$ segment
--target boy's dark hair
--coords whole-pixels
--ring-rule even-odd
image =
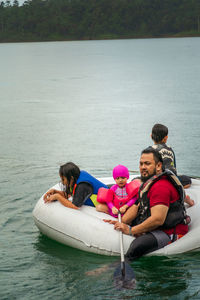
[[[72,176],[74,180],[73,182],[72,191],[79,177],[80,173],[80,171],[79,167],[75,164],[71,162],[69,162],[65,164],[60,166],[59,173],[61,177],[65,177],[67,180],[69,184]],[[68,186],[66,186],[66,191],[68,195],[70,192],[70,187]]]
[[[154,142],[158,143],[162,141],[164,137],[165,138],[168,134],[168,129],[165,125],[159,124],[155,124],[152,129],[152,138]]]
[[[144,154],[148,154],[152,153],[154,157],[154,159],[157,165],[158,162],[161,162],[163,165],[163,160],[161,154],[155,149],[151,146],[147,147],[149,148],[144,149],[141,153],[141,155]]]

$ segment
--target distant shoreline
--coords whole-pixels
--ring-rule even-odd
[[[66,39],[61,37],[49,38],[43,39],[35,37],[29,38],[21,38],[23,37],[17,38],[3,39],[2,42],[0,38],[0,43],[14,43],[43,42],[50,42],[79,41],[83,41],[102,40],[112,40],[131,39],[149,39],[168,38],[183,38],[196,37],[200,37],[200,32],[191,33],[179,33],[175,34],[157,35],[147,35],[149,34],[144,35],[140,35],[136,36],[137,35],[129,36],[131,35],[124,36],[120,36],[114,35],[116,36],[110,35],[106,35],[98,37],[86,37],[79,39],[74,38],[70,38]]]

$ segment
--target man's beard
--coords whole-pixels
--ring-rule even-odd
[[[141,180],[143,183],[149,180],[152,176],[156,175],[156,170],[155,168],[153,173],[148,175],[149,176],[142,176],[141,174]]]

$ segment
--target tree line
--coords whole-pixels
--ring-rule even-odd
[[[122,38],[153,37],[176,36],[200,36],[200,0],[27,0],[20,6],[18,0],[11,2],[8,0],[0,2],[0,42],[33,41],[70,40]]]

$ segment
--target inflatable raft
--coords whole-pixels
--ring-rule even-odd
[[[76,210],[65,207],[58,201],[44,204],[43,195],[37,203],[33,211],[33,217],[36,225],[41,233],[58,242],[85,251],[105,255],[120,255],[119,236],[119,232],[113,229],[113,225],[103,222],[103,219],[114,219],[114,218],[106,214],[98,212],[92,207],[83,205],[79,210]],[[187,190],[187,194],[195,201],[195,205],[191,207],[186,207],[188,215],[191,217],[191,222],[189,226],[189,231],[185,236],[171,244],[148,255],[171,255],[196,250],[200,250],[200,180],[196,179],[192,179],[192,186]],[[126,252],[131,242],[135,238],[128,235],[123,235],[124,245],[124,252]],[[100,180],[106,184],[114,184],[113,179],[111,178],[101,178]],[[52,188],[59,189],[59,183]]]

